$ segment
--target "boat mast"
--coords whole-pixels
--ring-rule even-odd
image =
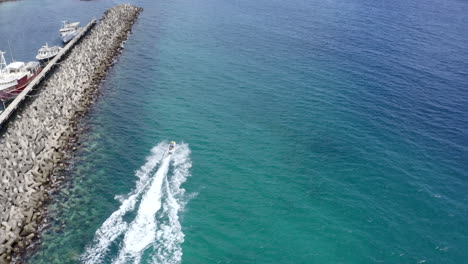
[[[6,61],[4,57],[5,52],[4,52],[0,50],[0,71],[1,71],[5,68],[7,67]]]
[[[13,59],[13,54],[12,56],[13,53],[11,47],[10,42],[8,39],[8,44],[10,51],[11,58],[11,62],[12,62],[16,61]]]

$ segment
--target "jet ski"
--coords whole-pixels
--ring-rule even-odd
[[[168,153],[171,154],[173,153],[175,149],[176,143],[175,141],[171,141],[168,148]]]

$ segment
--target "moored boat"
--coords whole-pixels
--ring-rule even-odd
[[[42,70],[39,63],[35,61],[26,63],[22,62],[13,62],[7,65],[4,56],[5,52],[0,51],[0,100],[4,101],[15,98],[22,90],[24,90],[27,86],[40,72]]]
[[[68,43],[71,40],[81,31],[80,22],[76,22],[70,23],[67,21],[63,21],[63,24],[61,29],[60,30],[60,36],[62,40],[64,43]]]
[[[46,44],[46,45],[41,47],[38,51],[37,57],[35,58],[41,62],[46,62],[50,60],[58,54],[62,48],[58,46],[49,47],[47,43]]]

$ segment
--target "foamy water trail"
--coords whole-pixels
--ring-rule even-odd
[[[172,155],[165,157],[154,177],[149,188],[142,198],[136,217],[130,224],[123,241],[122,246],[114,263],[118,264],[123,263],[140,263],[143,255],[148,249],[149,255],[155,263],[180,263],[182,256],[181,244],[184,240],[184,235],[182,232],[178,214],[183,205],[182,205],[184,190],[179,187],[186,179],[189,175],[189,171],[191,164],[189,159],[190,151],[187,144],[179,144]],[[169,173],[171,162],[172,161],[171,173]]]
[[[123,220],[123,216],[127,213],[134,210],[136,204],[143,191],[145,190],[150,181],[152,173],[160,162],[167,148],[167,143],[160,143],[151,150],[151,155],[146,159],[146,163],[134,174],[139,178],[136,184],[136,189],[129,193],[127,199],[122,199],[122,203],[118,210],[111,214],[111,215],[101,226],[96,232],[95,236],[91,245],[88,245],[84,253],[81,257],[81,262],[86,263],[101,263],[103,258],[108,251],[111,244],[114,240],[125,232],[128,228],[128,224]]]
[[[159,169],[158,169],[149,189],[143,196],[136,218],[130,225],[128,230],[125,234],[123,245],[117,258],[113,263],[126,263],[130,260],[138,261],[143,251],[155,240],[156,226],[156,222],[155,215],[161,207],[161,191],[163,183],[168,171],[171,157],[170,155],[164,158]]]
[[[181,245],[184,241],[184,236],[181,225],[179,221],[179,212],[184,208],[184,196],[185,190],[180,187],[182,183],[184,183],[190,174],[189,170],[192,164],[189,158],[190,152],[189,148],[186,145],[182,147],[181,146],[179,155],[175,155],[173,161],[173,166],[174,168],[172,177],[165,180],[164,189],[166,197],[163,203],[163,212],[160,218],[160,224],[157,231],[155,244],[153,242],[153,256],[152,254],[153,263],[163,263],[172,264],[181,263],[182,259],[182,249]]]

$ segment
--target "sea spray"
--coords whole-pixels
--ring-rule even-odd
[[[184,236],[181,225],[179,221],[179,213],[183,208],[186,201],[184,198],[185,189],[180,187],[190,175],[190,169],[192,165],[190,158],[189,160],[190,150],[187,145],[182,145],[179,149],[178,155],[174,155],[173,164],[174,170],[171,178],[166,177],[164,185],[164,190],[166,197],[163,202],[163,211],[160,217],[160,225],[157,231],[156,241],[153,245],[153,263],[164,263],[171,264],[180,263],[182,259],[182,249],[181,245],[184,241]]]
[[[122,204],[102,225],[97,231],[92,244],[88,246],[81,258],[83,263],[103,263],[105,258],[113,243],[120,243],[121,247],[113,263],[139,263],[146,249],[152,248],[150,255],[155,263],[180,263],[182,258],[182,250],[181,245],[184,240],[184,237],[178,215],[183,208],[186,202],[184,189],[180,187],[190,175],[191,162],[190,157],[190,150],[187,144],[179,144],[172,155],[167,155],[167,143],[160,143],[152,149],[152,154],[148,157],[146,163],[135,173],[139,179],[134,190],[121,199]],[[124,220],[125,214],[136,211],[136,217],[129,223]],[[135,208],[140,198],[141,200],[139,207]]]
[[[145,190],[150,181],[151,175],[159,164],[167,148],[167,144],[163,143],[160,143],[151,150],[151,155],[146,159],[146,163],[134,174],[139,178],[136,184],[136,188],[128,195],[126,199],[122,199],[122,203],[118,210],[113,213],[102,225],[96,232],[93,242],[86,250],[81,259],[85,263],[100,263],[105,255],[107,253],[112,242],[121,235],[128,229],[128,224],[123,219],[124,215],[129,212],[134,210],[136,204],[143,191]]]
[[[154,178],[147,192],[143,195],[142,200],[135,219],[130,225],[127,232],[124,237],[123,246],[117,258],[114,263],[126,263],[128,259],[138,259],[143,251],[155,240],[155,234],[157,225],[155,215],[161,207],[161,190],[163,182],[169,169],[171,155],[168,155],[163,158],[161,165],[156,173]]]

